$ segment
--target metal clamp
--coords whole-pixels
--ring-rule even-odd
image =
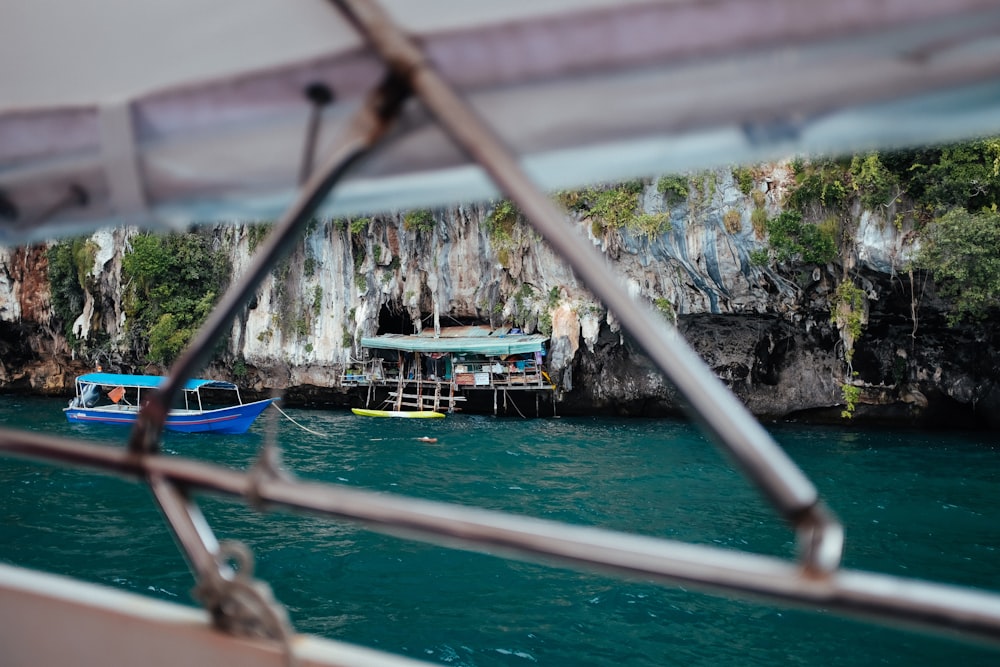
[[[210,614],[215,627],[231,635],[249,638],[274,640],[281,643],[289,665],[296,665],[290,642],[294,634],[285,608],[274,598],[271,588],[264,582],[253,578],[253,558],[249,549],[241,542],[229,541],[219,543],[197,504],[175,485],[163,476],[155,473],[147,478],[159,506],[192,569],[196,579],[193,595]]]

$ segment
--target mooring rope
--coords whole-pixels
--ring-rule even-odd
[[[297,426],[302,429],[312,434],[325,438],[330,436],[327,434],[321,433],[311,429],[301,424],[294,419],[282,410],[276,403],[272,402],[271,405],[280,413],[290,421]]]
[[[514,407],[516,412],[519,414],[522,419],[527,419],[524,415],[519,409],[511,396],[509,399],[510,403]],[[505,399],[505,406],[508,400],[507,391],[505,388],[504,393]]]

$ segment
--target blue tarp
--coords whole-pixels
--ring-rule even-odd
[[[162,376],[118,374],[98,372],[82,375],[77,378],[78,383],[94,384],[98,385],[149,388],[155,388],[166,382],[168,377]],[[189,379],[184,386],[184,390],[192,391],[202,388],[236,390],[238,386],[229,382],[203,379]]]

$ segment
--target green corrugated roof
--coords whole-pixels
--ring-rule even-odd
[[[411,352],[466,353],[494,356],[531,353],[541,350],[543,344],[549,338],[538,334],[516,334],[481,336],[445,337],[436,337],[394,334],[386,334],[381,336],[361,338],[362,348],[398,350]]]

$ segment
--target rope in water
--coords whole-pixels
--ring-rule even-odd
[[[325,438],[330,436],[327,434],[321,433],[311,429],[301,424],[294,419],[282,410],[276,403],[272,402],[271,405],[280,413],[290,421],[297,426],[302,429],[312,434]]]

